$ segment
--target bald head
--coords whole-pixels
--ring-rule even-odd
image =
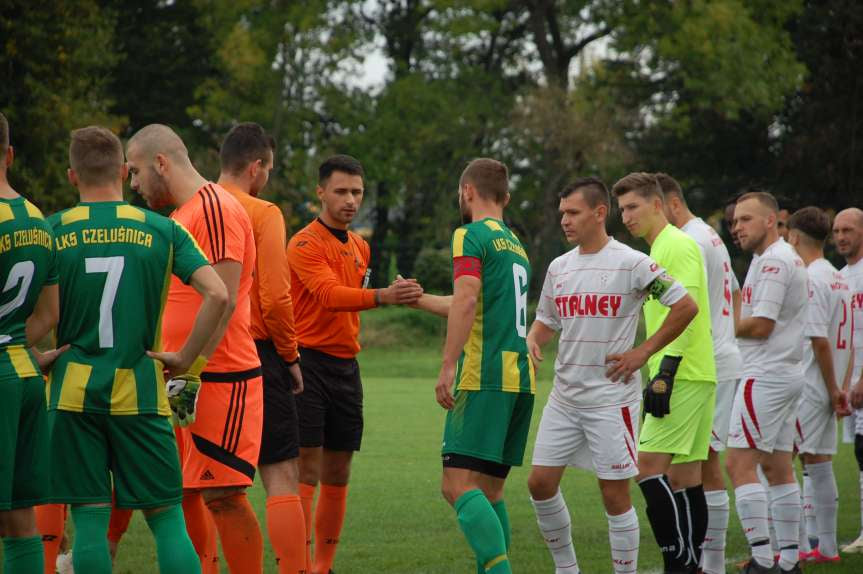
[[[835,217],[832,230],[833,234],[833,240],[840,255],[844,257],[849,264],[853,264],[863,258],[863,210],[852,207],[839,212]]]
[[[176,161],[188,158],[188,150],[180,137],[168,126],[161,124],[150,124],[135,133],[129,140],[127,146],[127,155],[135,155],[138,161],[150,161],[158,154],[164,155],[171,160]]]

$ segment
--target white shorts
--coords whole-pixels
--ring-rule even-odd
[[[716,386],[716,395],[710,444],[710,449],[716,452],[720,452],[725,451],[734,399],[739,381],[734,379],[733,381],[720,381]]]
[[[532,460],[532,465],[555,467],[572,466],[594,471],[598,478],[608,480],[622,480],[637,476],[637,443],[640,406],[638,402],[622,407],[605,407],[593,409],[576,409],[563,404],[552,395],[544,408],[537,435]]]
[[[832,455],[837,453],[837,426],[836,417],[829,402],[813,400],[809,397],[805,397],[799,401],[795,437],[795,445],[800,453],[819,455]]]
[[[775,450],[792,452],[794,443],[796,417],[799,398],[804,383],[803,379],[793,383],[786,382],[778,383],[750,377],[741,380],[734,399],[727,446],[734,448],[749,448],[771,453]]]

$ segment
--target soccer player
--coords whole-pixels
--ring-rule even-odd
[[[368,289],[370,248],[366,241],[347,229],[362,204],[364,188],[362,165],[354,157],[336,154],[320,164],[316,192],[321,204],[320,216],[293,236],[287,246],[291,288],[304,389],[296,398],[299,415],[300,441],[300,494],[305,512],[307,548],[311,549],[312,505],[318,483],[322,485],[314,517],[314,559],[307,570],[314,574],[328,574],[333,563],[346,510],[347,489],[353,452],[360,450],[363,428],[362,387],[356,355],[359,351],[359,311],[385,304],[407,304],[415,302],[423,291],[416,282],[404,281],[383,289]]]
[[[184,491],[184,513],[191,538],[203,562],[211,562],[209,539],[212,523],[206,518],[208,511],[217,530],[225,558],[233,574],[259,573],[262,569],[263,542],[256,516],[244,492],[252,484],[257,465],[262,431],[263,399],[260,362],[250,331],[250,292],[255,261],[255,251],[252,227],[243,206],[219,185],[209,182],[199,174],[190,161],[186,147],[178,135],[165,125],[151,124],[134,134],[127,144],[127,157],[131,174],[131,188],[142,196],[152,209],[175,207],[170,217],[190,231],[228,290],[230,319],[224,336],[200,374],[201,383],[196,411],[200,414],[192,423],[179,429]],[[165,349],[178,350],[191,330],[194,315],[201,303],[200,295],[175,277],[170,280],[162,332]]]
[[[798,531],[801,509],[799,488],[793,473],[792,452],[797,401],[804,384],[802,365],[803,351],[803,333],[806,323],[808,292],[805,264],[779,235],[776,225],[778,208],[774,197],[767,192],[748,192],[739,198],[735,211],[734,228],[743,250],[754,254],[742,291],[741,317],[736,330],[744,365],[733,408],[726,463],[735,490],[737,511],[753,555],[743,568],[746,573],[775,572],[798,572]],[[755,471],[760,462],[767,478],[772,501],[770,508],[780,550],[779,564],[775,566],[769,540],[767,495]]]
[[[807,267],[809,291],[808,319],[805,334],[812,344],[805,344],[803,363],[805,382],[797,412],[796,445],[808,473],[812,491],[812,503],[817,527],[818,547],[811,551],[809,559],[818,562],[839,562],[836,538],[838,493],[832,466],[832,456],[836,453],[837,433],[836,415],[843,416],[849,415],[847,399],[840,386],[845,382],[851,356],[851,297],[847,281],[824,257],[824,244],[831,232],[830,217],[818,207],[806,207],[793,214],[789,220],[789,242]]]
[[[493,159],[479,158],[470,162],[461,175],[458,193],[460,211],[465,224],[454,232],[452,242],[454,292],[452,296],[423,295],[418,304],[419,308],[448,318],[443,360],[435,392],[438,403],[447,410],[442,449],[443,472],[441,493],[456,511],[460,528],[475,554],[478,572],[500,574],[512,572],[508,556],[510,537],[509,517],[503,497],[504,483],[512,466],[521,466],[529,430],[535,391],[535,372],[527,351],[527,290],[530,280],[530,263],[521,242],[503,221],[503,212],[510,199],[507,166]]]
[[[614,185],[612,192],[617,198],[624,224],[633,235],[644,239],[650,246],[650,257],[685,287],[698,306],[698,313],[681,336],[653,355],[648,363],[651,379],[644,391],[645,420],[639,441],[637,480],[647,503],[647,513],[657,542],[662,552],[666,572],[693,572],[697,567],[707,526],[708,511],[701,478],[702,461],[707,461],[713,420],[716,379],[710,319],[709,290],[701,250],[692,238],[668,223],[663,210],[664,199],[661,187],[655,175],[641,172],[629,174]],[[660,301],[650,300],[644,304],[647,337],[656,333],[669,311]]]
[[[741,370],[741,359],[734,332],[735,322],[739,316],[740,300],[739,284],[732,270],[728,250],[714,229],[690,211],[679,183],[666,173],[655,174],[665,196],[664,208],[668,221],[694,239],[702,250],[707,275],[714,356],[717,375],[716,400],[708,456],[701,469],[708,511],[707,531],[703,546],[701,567],[705,574],[725,573],[725,546],[730,504],[721,467],[719,453],[725,451],[733,401]]]
[[[533,455],[533,466],[528,483],[539,526],[556,566],[556,574],[577,574],[579,570],[571,537],[570,515],[559,487],[566,465],[590,469],[597,475],[608,522],[613,570],[619,574],[636,572],[639,542],[639,522],[630,498],[629,479],[637,475],[636,454],[641,392],[640,368],[655,353],[681,334],[697,312],[697,306],[681,285],[669,278],[651,258],[609,237],[605,227],[610,205],[609,192],[601,180],[591,177],[576,180],[560,193],[561,225],[569,243],[577,246],[549,264],[535,318],[526,341],[534,361],[542,361],[541,348],[560,331],[554,387],[542,414]],[[660,328],[645,342],[633,349],[641,308],[649,295],[671,308]],[[607,362],[613,365],[609,374]]]
[[[163,364],[173,376],[194,372],[193,364],[205,361],[225,327],[226,289],[189,233],[175,221],[122,202],[122,184],[128,172],[119,138],[105,128],[92,126],[73,131],[69,151],[69,182],[79,190],[81,203],[48,218],[54,230],[60,288],[61,315],[57,331],[58,343],[72,346],[56,360],[48,389],[52,466],[63,471],[52,475],[53,498],[58,502],[71,504],[75,533],[73,561],[77,573],[110,574],[112,567],[107,537],[114,485],[118,508],[142,508],[155,538],[160,572],[200,572],[200,566],[185,527],[181,506],[182,485],[178,454],[168,416],[170,412],[162,371]],[[189,285],[203,298],[187,339],[172,353],[161,352],[160,330],[168,281],[172,276]]]
[[[32,574],[41,572],[44,566],[43,547],[33,507],[46,502],[50,494],[49,453],[49,430],[46,412],[45,385],[40,370],[28,348],[42,339],[56,324],[59,314],[58,292],[52,231],[39,209],[18,194],[9,184],[7,174],[14,160],[14,150],[10,143],[9,123],[0,112],[0,275],[4,289],[0,299],[0,425],[0,533],[3,541],[4,572],[11,574]]]
[[[218,183],[241,203],[251,219],[257,256],[251,292],[251,333],[254,338],[263,371],[264,414],[261,450],[258,461],[261,480],[267,493],[266,513],[268,534],[273,547],[280,574],[297,574],[306,571],[305,558],[306,539],[304,514],[298,491],[299,432],[297,411],[294,394],[302,391],[302,376],[300,371],[286,254],[286,233],[283,215],[278,206],[257,197],[267,183],[274,162],[275,142],[259,124],[241,123],[230,130],[223,141],[220,151],[221,172]]]
[[[853,344],[853,370],[850,381],[852,405],[858,410],[854,412],[855,426],[855,454],[860,473],[860,491],[861,517],[863,517],[863,409],[863,389],[863,211],[857,208],[849,208],[837,213],[833,225],[833,236],[837,251],[846,260],[846,266],[839,270],[851,290],[851,319],[853,326],[852,340]],[[863,553],[863,523],[860,534],[856,540],[842,548],[843,553]]]

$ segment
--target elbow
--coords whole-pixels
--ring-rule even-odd
[[[682,314],[685,319],[687,325],[693,321],[697,315],[699,311],[699,307],[695,301],[692,297],[687,297],[683,310]]]
[[[216,308],[221,309],[222,313],[233,312],[233,309],[236,305],[236,297],[231,297],[228,292],[226,287],[222,284],[217,288],[213,288],[208,292],[207,297]]]

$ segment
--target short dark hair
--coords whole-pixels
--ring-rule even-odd
[[[657,197],[664,200],[664,194],[655,174],[646,172],[635,172],[627,175],[614,184],[612,188],[612,194],[617,198],[628,193],[633,192],[645,199],[649,199],[653,197]]]
[[[683,191],[679,183],[671,176],[662,172],[658,172],[654,174],[659,185],[664,195],[672,194],[677,196],[685,206],[686,200]]]
[[[824,242],[830,235],[832,228],[832,224],[830,216],[823,209],[813,206],[808,206],[798,210],[792,214],[788,222],[789,229],[797,230],[803,233],[812,239],[819,242]]]
[[[320,166],[318,172],[318,184],[324,186],[331,175],[335,172],[342,172],[351,175],[357,175],[364,179],[364,171],[360,162],[355,158],[351,156],[343,154],[328,157]]]
[[[6,153],[10,145],[10,136],[9,125],[8,121],[4,115],[0,111],[0,156],[5,156]]]
[[[220,157],[221,169],[226,172],[235,175],[252,163],[258,160],[266,163],[268,152],[275,152],[276,143],[273,137],[267,133],[261,125],[251,122],[245,122],[234,126],[225,137],[220,149]]]
[[[752,199],[756,200],[764,206],[776,213],[779,211],[779,206],[775,197],[770,193],[756,188],[745,192],[737,198],[737,202],[738,204],[746,200]]]
[[[563,199],[577,192],[582,194],[585,201],[591,208],[595,208],[600,205],[604,205],[610,209],[610,199],[608,190],[603,181],[596,177],[590,176],[579,178],[568,184],[559,194],[559,198]]]
[[[508,169],[504,163],[490,158],[478,158],[471,161],[464,170],[460,179],[460,186],[469,183],[475,187],[480,196],[487,200],[500,204],[504,203],[509,190]]]
[[[124,162],[123,147],[118,137],[107,128],[99,126],[89,126],[72,131],[69,149],[69,164],[76,174],[80,182],[86,185],[103,185],[108,184],[120,178],[120,170]]]

